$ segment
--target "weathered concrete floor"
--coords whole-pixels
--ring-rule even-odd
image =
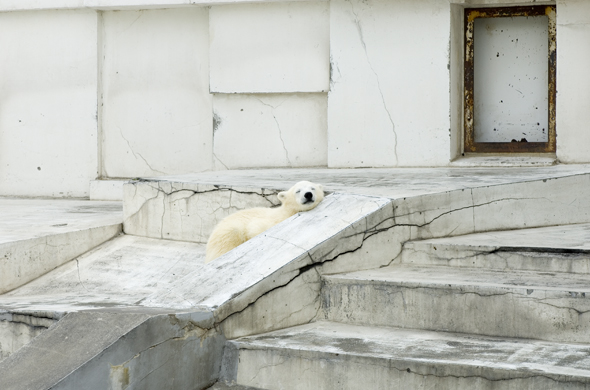
[[[97,227],[122,223],[123,214],[121,202],[96,201],[61,199],[32,199],[0,197],[0,244],[31,239],[41,237]]]
[[[176,182],[196,182],[206,184],[227,185],[243,187],[276,188],[289,188],[296,182],[304,180],[321,183],[330,191],[339,191],[353,194],[378,196],[392,198],[429,194],[470,188],[578,175],[590,172],[590,165],[554,165],[556,166],[524,168],[515,167],[503,168],[385,168],[351,169],[272,169],[221,171],[171,176],[157,177],[153,180],[164,180]]]
[[[125,307],[141,305],[149,307],[149,296],[155,293],[165,294],[188,273],[197,270],[204,265],[205,246],[201,244],[152,239],[127,235],[123,235],[112,240],[35,280],[9,293],[0,296],[0,305],[6,309],[16,310],[31,307],[41,310],[75,311],[100,307]],[[171,302],[166,308],[171,309],[179,309]],[[193,304],[188,302],[189,308]]]

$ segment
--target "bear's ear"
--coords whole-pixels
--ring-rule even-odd
[[[319,184],[317,184],[317,186],[319,189],[319,190],[323,191],[324,189],[323,185]]]
[[[284,203],[287,198],[287,192],[285,191],[278,193],[278,199],[282,202],[280,203]]]

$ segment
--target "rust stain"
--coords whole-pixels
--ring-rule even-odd
[[[556,152],[556,111],[555,107],[556,87],[556,10],[555,5],[549,6],[525,6],[481,8],[465,9],[464,27],[465,31],[464,88],[464,152],[491,153]],[[474,21],[478,18],[512,17],[521,16],[544,16],[548,16],[548,34],[549,38],[548,63],[548,74],[549,78],[548,87],[548,107],[549,117],[548,142],[528,142],[524,138],[519,141],[479,143],[475,142],[474,114]]]
[[[111,365],[110,378],[110,385],[113,390],[124,390],[129,386],[130,382],[129,368],[123,365],[115,366]]]

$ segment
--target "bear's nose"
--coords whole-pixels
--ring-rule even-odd
[[[310,192],[306,192],[305,195],[304,195],[307,200],[311,200],[313,198],[313,194]]]

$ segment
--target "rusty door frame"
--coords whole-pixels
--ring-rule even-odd
[[[555,109],[556,87],[556,9],[555,5],[537,6],[496,7],[490,8],[464,8],[464,39],[465,58],[464,69],[464,153],[486,153],[554,153],[556,149],[556,138],[555,121],[556,113]],[[474,121],[474,19],[479,18],[510,17],[525,16],[543,16],[548,16],[548,129],[548,142],[508,142],[475,142]]]

